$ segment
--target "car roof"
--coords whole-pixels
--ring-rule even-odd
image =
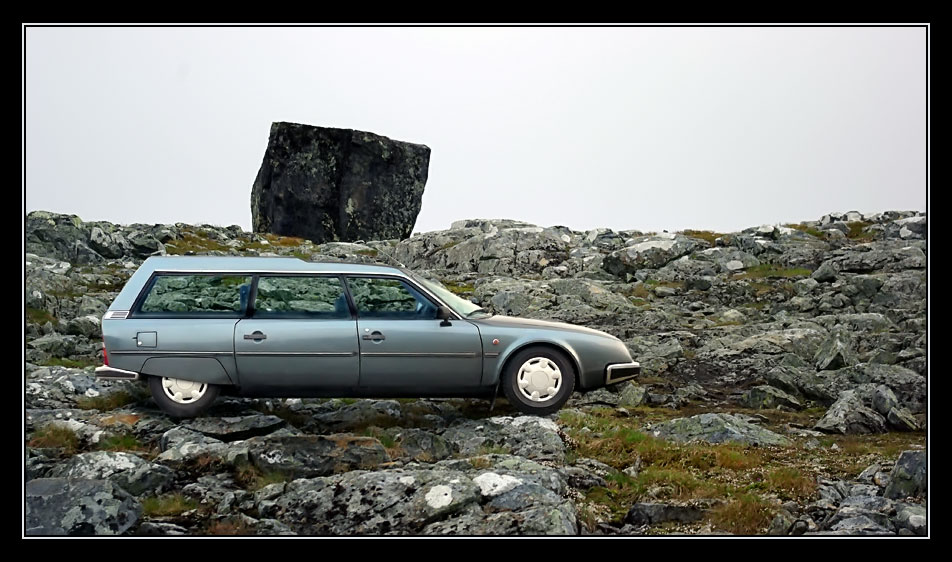
[[[296,258],[280,257],[244,257],[222,256],[154,256],[148,258],[140,268],[158,272],[250,272],[254,273],[269,272],[345,273],[364,274],[384,274],[405,273],[399,268],[382,265],[340,262],[310,262]]]

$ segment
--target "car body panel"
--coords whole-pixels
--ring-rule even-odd
[[[454,388],[480,387],[482,378],[482,347],[477,326],[464,320],[455,320],[444,323],[439,320],[429,319],[400,320],[396,319],[360,318],[357,323],[360,336],[360,387],[430,386],[449,391]]]
[[[358,342],[356,322],[353,318],[312,320],[295,318],[284,319],[276,318],[244,318],[237,323],[234,334],[234,344],[239,383],[245,393],[265,393],[281,388],[300,386],[324,386],[331,389],[352,387],[358,384],[359,371]],[[256,334],[266,335],[265,339],[245,339]]]
[[[632,361],[627,348],[619,339],[593,329],[557,322],[501,316],[496,316],[472,321],[480,327],[485,348],[489,354],[498,353],[498,357],[487,357],[496,361],[493,365],[487,365],[484,371],[484,381],[493,385],[502,375],[508,358],[520,350],[530,345],[548,345],[558,348],[569,356],[577,371],[577,388],[586,390],[603,386],[606,366],[612,363],[626,363]]]
[[[405,270],[379,265],[307,262],[294,258],[190,257],[151,257],[136,271],[106,312],[102,324],[110,367],[135,372],[234,386],[239,393],[252,396],[462,396],[493,395],[511,356],[529,345],[556,347],[570,358],[577,372],[577,389],[588,390],[605,385],[608,365],[632,363],[629,351],[619,339],[591,328],[550,321],[499,316],[477,315],[466,318],[412,278]],[[253,276],[268,274],[338,275],[348,277],[388,277],[402,280],[436,305],[451,310],[449,319],[417,319],[359,318],[352,296],[348,293],[348,305],[354,317],[350,319],[250,318],[255,297],[242,287],[242,310],[210,316],[161,317],[136,312],[137,304],[154,276],[168,273],[238,275]],[[269,336],[264,340],[244,339],[257,330]],[[383,340],[374,337],[374,331],[385,336]]]
[[[104,343],[108,352],[110,367],[145,373],[143,369],[146,362],[154,358],[213,358],[224,371],[228,382],[223,384],[238,384],[234,354],[234,328],[239,318],[210,318],[199,320],[184,318],[132,318],[120,320],[103,319]],[[203,369],[211,363],[193,362],[180,362],[180,378],[211,383]],[[155,333],[155,347],[140,347],[139,333]],[[163,363],[153,363],[152,368],[163,365]]]

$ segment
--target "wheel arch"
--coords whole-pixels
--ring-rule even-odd
[[[216,358],[184,357],[153,357],[145,361],[140,370],[141,375],[175,378],[210,384],[225,386],[234,384],[223,365]]]
[[[501,392],[502,382],[502,378],[512,362],[512,359],[522,351],[526,349],[536,347],[547,348],[553,351],[560,353],[567,358],[575,372],[576,380],[578,380],[581,372],[579,358],[571,348],[555,342],[549,341],[531,341],[522,343],[508,351],[502,362],[501,362],[496,374],[496,384],[497,394]]]

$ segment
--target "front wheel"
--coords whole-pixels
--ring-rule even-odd
[[[172,417],[179,418],[185,418],[198,416],[208,408],[217,397],[220,391],[220,386],[211,384],[166,377],[149,376],[149,385],[153,398],[161,409]]]
[[[563,353],[547,347],[531,347],[517,353],[508,363],[502,383],[504,393],[509,402],[518,410],[526,414],[544,416],[558,411],[567,401],[574,389],[576,377],[573,366]]]

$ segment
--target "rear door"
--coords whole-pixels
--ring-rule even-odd
[[[365,277],[348,275],[347,282],[358,312],[357,326],[360,337],[360,386],[427,394],[427,390],[442,391],[479,386],[482,368],[482,344],[476,326],[464,320],[442,321],[436,318],[438,305],[417,288],[401,279],[382,277]]]
[[[359,364],[356,322],[350,309],[341,279],[337,276],[305,275],[259,275],[257,280],[251,316],[238,322],[234,334],[234,347],[239,377],[244,391],[293,395],[295,389],[329,389],[354,387],[358,384]]]

